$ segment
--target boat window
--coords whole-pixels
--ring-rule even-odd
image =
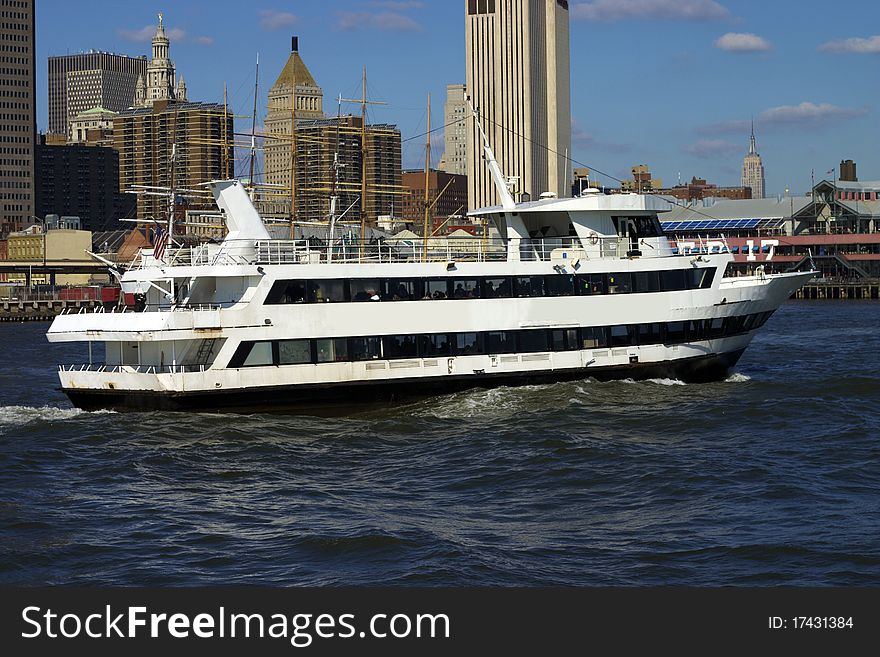
[[[576,329],[551,330],[551,347],[553,351],[563,351],[578,350],[580,347]]]
[[[633,236],[637,238],[658,237],[661,233],[658,221],[655,216],[633,216],[629,217],[611,217],[618,235],[623,236]]]
[[[380,300],[379,291],[380,293],[380,285],[378,279],[351,279],[349,283],[351,295],[351,300],[355,302],[376,301]]]
[[[709,327],[710,320],[691,320],[689,324],[689,339],[692,341],[702,341],[708,339]]]
[[[483,281],[483,298],[507,298],[512,297],[512,279],[508,278],[488,278]]]
[[[300,340],[280,341],[278,344],[279,360],[278,361],[280,365],[285,365],[304,364],[312,362],[311,345],[311,341],[307,339]]]
[[[519,334],[519,351],[526,353],[535,352],[549,351],[548,331],[544,329],[539,330],[521,331]]]
[[[467,299],[480,298],[480,288],[479,281],[475,279],[464,279],[457,278],[452,279],[453,289],[453,298],[458,299]]]
[[[697,268],[689,271],[689,280],[691,289],[711,289],[714,279],[717,268]]]
[[[498,331],[500,332],[487,332],[485,338],[485,349],[488,354],[516,353],[515,334],[512,332]]]
[[[452,336],[445,334],[433,334],[429,335],[420,336],[420,352],[423,357],[429,357],[448,356],[452,355]]]
[[[726,335],[736,335],[743,332],[743,326],[747,316],[737,316],[735,317],[730,317],[725,331]]]
[[[661,287],[662,291],[668,292],[673,291],[679,291],[688,289],[688,283],[684,270],[665,270],[660,272]]]
[[[358,337],[349,339],[348,349],[349,355],[352,361],[358,361],[373,360],[381,358],[381,339],[377,337]]]
[[[267,297],[266,302],[267,305],[274,305],[300,303],[306,302],[306,281],[285,281],[283,280],[275,282]]]
[[[557,275],[546,277],[546,288],[547,296],[553,297],[566,296],[571,296],[575,294],[575,277],[572,275]]]
[[[456,349],[458,355],[474,355],[480,353],[479,346],[479,333],[462,333],[456,335]]]
[[[410,335],[399,335],[395,336],[385,337],[384,354],[385,359],[397,359],[414,358],[418,356],[417,347],[417,340],[416,336]]]
[[[588,275],[580,275],[576,276],[578,291],[580,295],[601,295],[605,294],[606,287],[605,274],[590,274]]]
[[[652,293],[660,291],[660,277],[658,271],[649,271],[647,272],[637,272],[633,273],[633,291],[639,293]]]
[[[662,332],[663,326],[659,323],[650,323],[648,324],[642,324],[638,326],[638,344],[643,345],[651,345],[663,343]]]
[[[422,282],[417,279],[387,279],[383,281],[381,298],[386,301],[403,301],[418,300],[423,297],[422,288]]]
[[[678,321],[680,322],[671,322],[666,324],[666,342],[671,344],[676,343],[687,342],[687,326],[686,322]]]
[[[711,320],[709,331],[709,338],[718,338],[724,336],[725,322],[725,318],[715,318]]]
[[[339,338],[337,339],[321,339],[317,340],[317,362],[321,363],[334,362],[344,362],[349,360],[348,355],[348,347],[346,338]]]
[[[621,326],[612,326],[610,329],[610,347],[625,347],[634,345],[635,343],[636,332],[635,327]]]
[[[604,348],[608,346],[607,327],[587,327],[580,329],[580,338],[582,347],[586,349],[597,348]]]
[[[346,301],[345,287],[345,281],[341,279],[320,279],[318,280],[310,280],[308,288],[309,292],[308,299],[310,303],[321,303],[328,302],[337,303]]]
[[[250,349],[243,361],[241,367],[269,366],[274,364],[273,353],[273,343],[269,341],[258,342],[250,343]]]
[[[444,300],[449,298],[449,288],[447,279],[430,279],[425,281],[424,282],[424,299]]]
[[[516,293],[518,297],[540,297],[544,296],[544,278],[539,276],[532,277],[516,277]]]
[[[629,294],[632,290],[632,277],[630,273],[616,273],[608,275],[608,294]]]

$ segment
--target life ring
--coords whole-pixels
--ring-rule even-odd
[[[599,235],[595,232],[591,232],[589,237],[591,245],[597,245],[599,242]]]

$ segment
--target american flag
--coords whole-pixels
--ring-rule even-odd
[[[156,231],[154,242],[154,257],[157,261],[162,259],[168,242],[168,233],[160,227]]]

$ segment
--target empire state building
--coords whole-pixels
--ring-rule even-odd
[[[751,188],[752,192],[752,198],[756,199],[765,197],[765,173],[761,157],[757,152],[756,147],[756,140],[754,130],[754,124],[752,124],[752,128],[749,151],[744,160],[742,172],[742,186]]]

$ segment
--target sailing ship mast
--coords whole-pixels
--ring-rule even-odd
[[[251,146],[251,154],[249,172],[249,183],[251,187],[252,193],[255,188],[254,178],[254,174],[256,154],[256,131],[257,109],[257,102],[259,79],[259,55],[257,53],[254,97],[252,121]]]
[[[367,105],[385,105],[385,102],[367,100],[367,70],[365,65],[363,69],[362,86],[362,95],[361,99],[341,99],[342,102],[360,103],[362,124],[361,129],[361,158],[362,162],[361,173],[361,240],[362,248],[365,241],[366,227],[367,201],[368,186],[367,179],[367,154],[368,156],[366,113]]]
[[[423,249],[423,261],[427,262],[430,230],[430,215],[431,207],[429,201],[429,188],[430,174],[431,152],[431,96],[429,92],[428,96],[427,117],[426,146],[425,173],[424,206]]]

